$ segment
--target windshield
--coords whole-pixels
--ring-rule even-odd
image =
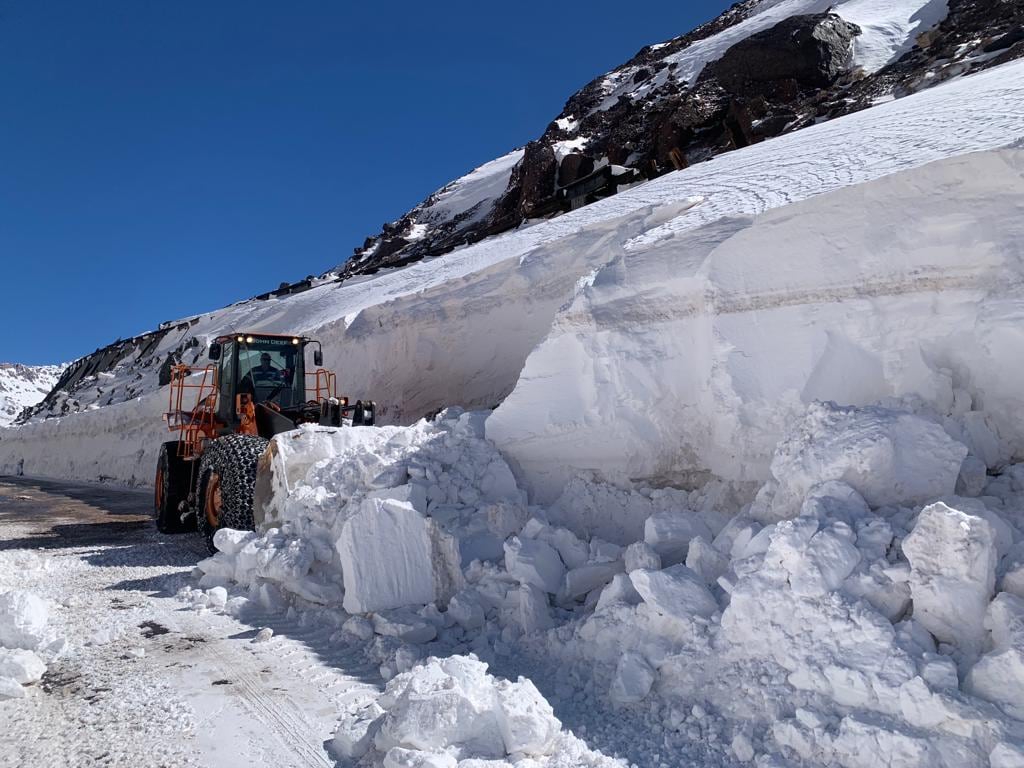
[[[293,407],[305,401],[304,345],[292,343],[291,338],[255,338],[253,342],[240,345],[238,358],[239,392],[252,394],[256,402],[272,402],[283,408]]]

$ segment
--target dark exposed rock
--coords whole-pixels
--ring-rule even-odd
[[[779,82],[789,87],[793,95],[804,89],[829,87],[849,67],[852,40],[861,32],[860,28],[831,13],[790,17],[769,29],[754,35],[734,45],[718,60],[707,67],[703,77],[715,79],[728,91],[741,94],[760,92],[764,85]]]
[[[559,187],[564,187],[590,174],[594,171],[595,165],[593,158],[580,153],[571,153],[563,157],[559,165],[557,183]]]

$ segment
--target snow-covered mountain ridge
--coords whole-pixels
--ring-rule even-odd
[[[66,366],[57,365],[32,366],[13,363],[0,363],[0,427],[9,426],[27,408],[34,406],[41,402],[55,385]]]
[[[338,268],[342,279],[433,256],[517,226],[526,219],[551,216],[614,191],[618,185],[635,183],[721,154],[919,91],[944,80],[988,68],[1024,55],[1024,3],[990,0],[744,0],[692,32],[645,48],[619,68],[600,76],[573,95],[539,138],[445,186],[357,249],[353,258]]]

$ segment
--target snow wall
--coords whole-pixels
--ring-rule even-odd
[[[605,481],[689,485],[709,475],[732,481],[765,481],[773,450],[786,429],[817,399],[858,406],[911,395],[947,419],[954,434],[991,468],[1024,453],[1024,396],[1020,387],[1024,354],[1024,151],[1006,150],[966,155],[830,193],[754,217],[732,217],[628,251],[600,270],[558,317],[544,342],[530,355],[515,390],[487,422],[487,434],[518,467],[538,503],[552,502],[572,475],[589,470]],[[967,428],[953,423],[968,411]]]
[[[325,280],[300,295],[243,302],[174,323],[157,345],[129,356],[70,391],[58,393],[51,412],[16,430],[0,430],[0,472],[139,485],[150,484],[160,442],[170,437],[159,418],[166,405],[166,388],[159,388],[157,372],[170,351],[184,350],[185,363],[203,365],[209,339],[236,328],[304,334],[323,340],[326,361],[336,370],[341,393],[376,399],[382,424],[408,424],[447,405],[490,409],[512,392],[528,355],[547,335],[554,319],[573,298],[579,281],[589,282],[610,261],[630,267],[624,293],[639,285],[638,264],[652,264],[691,237],[716,251],[723,240],[770,236],[779,225],[752,227],[749,217],[780,208],[776,223],[806,208],[786,208],[795,202],[964,153],[1005,147],[1024,133],[1024,61],[1014,63],[722,156],[665,176],[551,220],[540,221],[431,260],[341,283]],[[621,475],[686,479],[689,469],[716,471],[729,461],[683,456],[683,440],[662,456],[663,467],[636,467],[635,455]],[[647,421],[661,419],[667,404],[653,400],[587,414],[591,429],[610,412],[618,420],[631,411]],[[501,440],[517,461],[531,436],[509,425],[504,415],[494,421],[506,425]],[[730,278],[730,290],[762,293],[755,280],[783,279],[762,270]],[[757,431],[766,414],[752,412],[754,399],[738,410],[734,421],[747,433]],[[501,409],[510,414],[525,393],[538,362],[535,357],[517,395]],[[548,436],[569,448],[566,410]],[[749,377],[737,355],[715,373]],[[574,465],[604,467],[578,444]],[[757,251],[789,256],[784,244],[758,245]],[[839,217],[844,225],[870,213],[854,208]],[[593,383],[571,382],[574,389],[600,386],[592,372],[580,369]],[[759,322],[770,314],[785,325],[785,309],[757,313]],[[893,309],[899,297],[879,297],[874,306]],[[821,379],[807,394],[821,397],[830,383]],[[778,425],[767,424],[762,446],[778,435]],[[730,326],[720,316],[707,340]],[[607,269],[594,290],[604,290],[614,270]],[[561,402],[579,410],[577,393]],[[563,312],[556,335],[573,319]],[[665,326],[654,324],[645,332],[657,336]],[[674,281],[685,273],[665,265]],[[763,465],[743,475],[763,477]],[[903,240],[915,240],[911,221]],[[680,424],[678,415],[668,414],[666,424]],[[605,451],[601,441],[585,450]],[[805,351],[817,360],[820,346]],[[862,192],[849,192],[850,206]],[[633,310],[641,318],[644,299]],[[793,359],[797,337],[786,354]],[[686,350],[692,368],[696,351]],[[955,295],[944,287],[943,302]],[[785,417],[776,407],[768,416]],[[902,241],[887,244],[894,252]]]

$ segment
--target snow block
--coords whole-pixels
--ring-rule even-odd
[[[46,665],[35,652],[23,649],[14,649],[0,648],[0,678],[11,678],[23,685],[38,682],[46,671]]]
[[[641,541],[627,546],[623,554],[625,570],[628,573],[638,569],[660,570],[663,564],[660,556],[648,543]]]
[[[663,565],[674,565],[685,562],[689,542],[698,535],[709,540],[714,537],[707,525],[694,512],[660,511],[650,516],[644,524],[644,540],[661,558]]]
[[[602,590],[595,607],[595,612],[600,612],[613,605],[620,604],[636,605],[640,603],[642,599],[636,590],[627,574],[617,574],[607,586]]]
[[[333,741],[333,746],[336,753],[342,757],[353,759],[358,759],[364,756],[373,745],[373,739],[382,722],[384,711],[376,702],[372,702],[351,712],[344,713],[339,722]]]
[[[471,588],[462,589],[452,597],[448,605],[448,613],[455,622],[464,629],[476,629],[483,626],[485,619],[485,614],[480,597],[476,590]]]
[[[409,503],[390,499],[365,499],[355,514],[346,521],[336,545],[341,562],[345,592],[343,606],[350,613],[371,612],[406,606],[420,605],[449,598],[444,585],[452,568],[444,554],[438,553],[433,525]]]
[[[257,534],[252,531],[246,531],[223,528],[216,531],[214,535],[214,545],[219,552],[229,556],[237,554],[245,545],[256,538]]]
[[[648,695],[656,677],[656,672],[640,654],[633,652],[626,652],[621,657],[618,662],[609,693],[612,700],[619,703],[633,703],[641,701]]]
[[[686,619],[698,616],[706,618],[718,611],[718,604],[699,576],[684,565],[675,565],[661,571],[653,571],[641,569],[629,574],[630,581],[645,603],[649,605],[657,612],[663,615]]]
[[[373,742],[377,750],[395,757],[395,766],[449,765],[433,762],[440,755],[463,753],[473,755],[474,763],[511,756],[542,757],[551,753],[560,741],[561,725],[548,703],[529,680],[521,678],[514,682],[496,679],[487,673],[487,666],[474,657],[455,656],[442,659],[429,658],[420,666],[398,675],[389,682],[378,703],[385,712]]]
[[[699,536],[690,541],[685,565],[702,578],[705,583],[709,585],[716,584],[719,577],[725,574],[729,567],[729,559],[702,537]]]
[[[424,643],[434,639],[437,633],[435,626],[418,615],[407,610],[398,609],[375,613],[372,617],[373,630],[377,634],[396,638],[409,643]]]
[[[915,618],[940,641],[957,644],[967,659],[976,658],[984,643],[984,617],[995,583],[996,551],[994,532],[988,521],[952,508],[940,501],[922,510],[912,531],[903,541],[902,548],[911,565],[910,585]]]
[[[565,573],[565,567],[556,550],[543,541],[518,537],[514,536],[504,544],[506,570],[513,577],[525,584],[531,584],[551,594],[558,593]]]
[[[966,676],[964,686],[966,692],[1001,705],[1009,714],[1019,719],[1024,717],[1024,599],[1003,591],[989,604],[985,618],[985,627],[991,634],[993,650],[980,658]]]
[[[384,752],[396,747],[426,751],[439,751],[452,745],[473,744],[481,757],[504,757],[504,741],[495,712],[496,704],[493,679],[486,672],[486,665],[473,658],[456,656],[443,659],[429,659],[421,666],[392,678],[378,702],[386,712],[374,741],[377,749]]]
[[[830,403],[812,403],[804,417],[779,444],[771,463],[771,473],[777,485],[770,501],[754,505],[750,513],[763,521],[779,520],[796,516],[811,487],[829,480],[840,480],[857,491],[872,508],[888,505],[913,505],[953,494],[967,448],[950,437],[940,425],[912,413],[879,407],[843,407]]]
[[[0,593],[0,646],[30,650],[36,650],[44,641],[46,628],[49,618],[49,610],[45,601],[32,593],[22,590],[10,590]]]
[[[623,572],[623,564],[621,560],[616,560],[611,562],[591,563],[568,571],[565,575],[562,588],[559,594],[560,599],[571,601],[583,598],[586,594],[607,584],[617,574]]]
[[[0,676],[0,700],[7,698],[25,698],[28,694],[21,684],[16,679]]]
[[[992,750],[989,756],[990,768],[1024,768],[1024,750],[1017,746],[1005,742],[1001,742]]]
[[[530,584],[522,584],[518,591],[518,619],[523,632],[527,634],[548,629],[554,625],[549,608],[547,594],[537,586]]]
[[[554,715],[552,708],[530,680],[521,677],[514,683],[503,680],[495,681],[496,714],[506,753],[540,756],[548,753],[561,728],[561,723]]]

